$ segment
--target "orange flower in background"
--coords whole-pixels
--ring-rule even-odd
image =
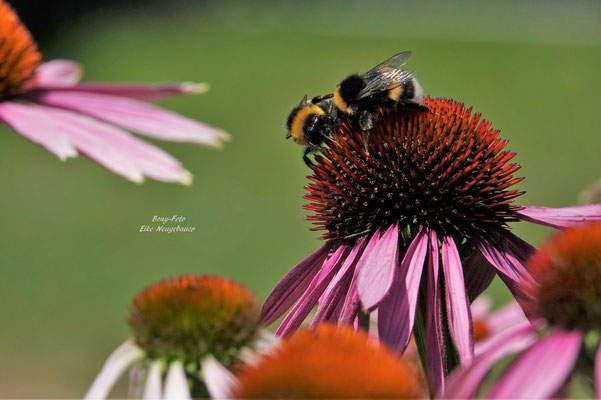
[[[168,95],[201,93],[207,91],[207,85],[190,83],[156,85],[80,83],[81,69],[74,61],[56,60],[44,63],[35,43],[27,29],[23,26],[13,9],[4,1],[0,0],[0,121],[28,139],[48,150],[63,160],[83,154],[111,171],[139,184],[146,177],[167,182],[191,183],[193,177],[183,167],[179,161],[160,149],[141,140],[126,131],[130,130],[156,139],[197,144],[210,147],[220,147],[230,136],[225,132],[142,101],[158,99]]]

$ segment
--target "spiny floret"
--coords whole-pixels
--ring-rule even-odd
[[[20,91],[29,84],[34,76],[35,71],[41,62],[41,54],[37,51],[37,47],[32,38],[29,32],[21,23],[18,17],[12,8],[2,0],[0,0],[0,100],[12,97],[20,93]]]
[[[369,340],[364,333],[355,331],[349,327],[338,327],[330,325],[321,325],[314,331],[306,330],[300,331],[280,344],[273,352],[265,356],[258,362],[241,368],[236,375],[239,381],[234,398],[292,398],[296,399],[307,398],[423,398],[425,386],[418,371],[408,361],[397,358],[376,342]]]
[[[558,325],[566,329],[601,330],[601,223],[589,223],[578,225],[560,232],[551,237],[531,258],[528,262],[528,268],[534,278],[523,282],[523,286],[526,290],[535,300],[532,306],[534,313],[545,319],[552,325]]]
[[[249,343],[258,334],[259,309],[254,295],[243,287],[228,279],[216,276],[186,275],[178,278],[164,280],[145,289],[135,297],[130,308],[129,324],[133,331],[136,342],[151,358],[177,359],[196,363],[210,353],[224,364],[230,363],[240,348]]]
[[[516,220],[515,213],[520,207],[512,205],[513,200],[524,192],[508,189],[523,179],[512,176],[521,166],[509,162],[516,154],[503,149],[508,142],[498,138],[499,132],[492,129],[491,124],[459,103],[450,100],[425,98],[424,103],[430,111],[400,105],[392,109],[383,111],[368,134],[370,143],[366,152],[361,131],[356,125],[342,123],[334,134],[322,156],[317,156],[306,197],[311,203],[304,207],[316,213],[306,218],[318,226],[315,230],[326,229],[323,239],[342,239],[388,227],[396,222],[403,226],[415,224],[432,228],[440,235],[452,235],[457,237],[488,236],[507,228],[507,222]]]

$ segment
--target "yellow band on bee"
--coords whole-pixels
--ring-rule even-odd
[[[306,141],[304,137],[303,131],[303,127],[305,122],[307,118],[313,115],[322,115],[326,113],[320,108],[316,105],[312,105],[312,106],[300,109],[297,113],[295,117],[291,126],[291,132],[292,136],[297,143],[301,145],[306,145]]]
[[[334,103],[337,108],[344,112],[348,114],[353,114],[353,111],[343,99],[340,93],[340,87],[337,87],[337,88],[334,93]]]

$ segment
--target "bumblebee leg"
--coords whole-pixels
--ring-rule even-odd
[[[308,167],[312,167],[313,166],[313,162],[309,159],[308,154],[312,153],[313,151],[310,147],[306,147],[303,153],[303,160]]]
[[[364,145],[367,152],[368,152],[369,139],[368,130],[373,127],[373,119],[372,114],[366,111],[362,111],[359,116],[359,124],[362,131],[362,136],[364,141]]]

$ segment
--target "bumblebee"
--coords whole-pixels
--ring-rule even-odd
[[[367,146],[367,138],[366,131],[372,128],[374,119],[380,109],[394,106],[400,103],[412,106],[424,107],[420,104],[423,97],[423,92],[421,86],[417,80],[415,72],[403,70],[400,67],[407,63],[412,56],[412,51],[406,51],[395,55],[371,69],[362,75],[353,74],[344,79],[337,87],[333,94],[333,103],[341,115],[357,118]]]
[[[296,143],[305,146],[305,150],[303,154],[303,160],[310,167],[311,162],[307,155],[321,149],[321,145],[325,139],[330,137],[336,123],[337,116],[337,112],[332,99],[333,95],[319,96],[315,97],[308,102],[306,94],[299,104],[292,109],[288,117],[286,124],[287,131],[286,138],[292,137]]]

